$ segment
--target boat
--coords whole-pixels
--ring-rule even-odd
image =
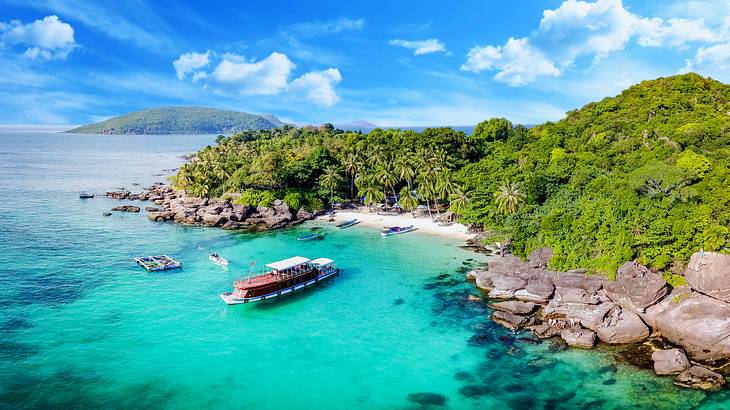
[[[84,191],[83,191],[79,193],[79,198],[82,199],[89,199],[94,198],[95,194],[89,194]]]
[[[140,266],[146,269],[148,272],[164,270],[168,270],[182,268],[182,263],[166,255],[160,255],[156,256],[141,257],[135,258],[136,263]]]
[[[384,236],[391,236],[411,232],[417,229],[415,226],[411,225],[409,226],[400,227],[398,226],[390,227],[386,227],[381,231],[381,235]]]
[[[111,212],[104,212],[102,215],[106,217],[109,216],[113,215],[112,214]]]
[[[214,252],[209,255],[209,260],[213,262],[215,264],[223,266],[228,266],[229,262],[229,261],[219,255],[218,253]]]
[[[315,232],[315,233],[304,235],[297,238],[298,241],[305,241],[323,239],[324,235],[318,232]]]
[[[345,221],[337,225],[336,226],[341,229],[344,229],[355,225],[359,223],[360,221],[357,219],[350,219],[352,220]]]
[[[233,284],[233,291],[220,294],[224,302],[230,305],[273,299],[316,284],[340,274],[332,259],[324,258],[319,258],[312,260],[298,255],[284,260],[267,264],[268,271],[256,276],[249,276],[236,279]]]

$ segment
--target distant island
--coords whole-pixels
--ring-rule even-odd
[[[271,114],[254,114],[229,110],[200,107],[174,107],[170,106],[136,111],[96,123],[82,126],[66,131],[70,133],[85,134],[105,134],[109,135],[122,134],[231,134],[243,131],[258,130],[271,130],[285,125],[277,117]]]

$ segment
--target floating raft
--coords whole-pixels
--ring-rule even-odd
[[[141,257],[135,258],[136,263],[150,272],[153,271],[167,270],[180,268],[182,267],[182,263],[166,255],[160,255],[156,256]]]

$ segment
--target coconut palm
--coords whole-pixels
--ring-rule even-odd
[[[494,193],[494,197],[500,210],[500,212],[506,215],[514,213],[518,210],[519,206],[524,202],[525,196],[519,189],[519,186],[515,183],[506,182],[499,186],[498,191]]]
[[[342,165],[345,171],[350,177],[350,197],[354,197],[354,183],[355,177],[358,171],[362,168],[363,164],[356,153],[350,152],[344,156],[342,161]]]
[[[336,167],[332,166],[327,166],[320,178],[320,184],[326,188],[330,190],[330,207],[333,202],[333,194],[334,190],[339,184],[342,180],[341,176],[338,172]]]
[[[365,204],[369,207],[367,208],[372,211],[371,207],[373,203],[377,203],[385,199],[385,196],[382,187],[374,177],[368,175],[364,175],[357,178],[356,183],[359,191],[359,195],[364,197]]]
[[[466,208],[469,202],[469,193],[463,192],[458,190],[452,193],[450,198],[451,200],[449,209],[453,212],[458,215],[462,215]]]
[[[384,190],[389,188],[392,191],[394,198],[397,198],[395,190],[395,186],[399,182],[398,178],[395,173],[393,167],[390,163],[386,163],[377,167],[375,171],[375,177],[382,186]]]
[[[418,185],[416,190],[419,197],[425,199],[428,209],[429,215],[432,219],[432,214],[430,202],[430,198],[434,197],[435,188],[433,183],[431,179],[426,175],[421,175],[417,180]]]
[[[407,211],[411,211],[414,218],[416,217],[415,210],[419,204],[417,199],[411,190],[407,187],[403,187],[400,192],[399,204]]]
[[[406,182],[408,188],[408,192],[412,190],[412,182],[416,174],[416,163],[415,159],[411,153],[407,153],[409,154],[401,155],[394,163],[394,171],[399,179]]]

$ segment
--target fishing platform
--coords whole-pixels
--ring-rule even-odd
[[[168,270],[182,268],[182,263],[166,255],[159,255],[157,256],[139,257],[134,259],[138,265],[146,269],[148,272],[164,270]]]

